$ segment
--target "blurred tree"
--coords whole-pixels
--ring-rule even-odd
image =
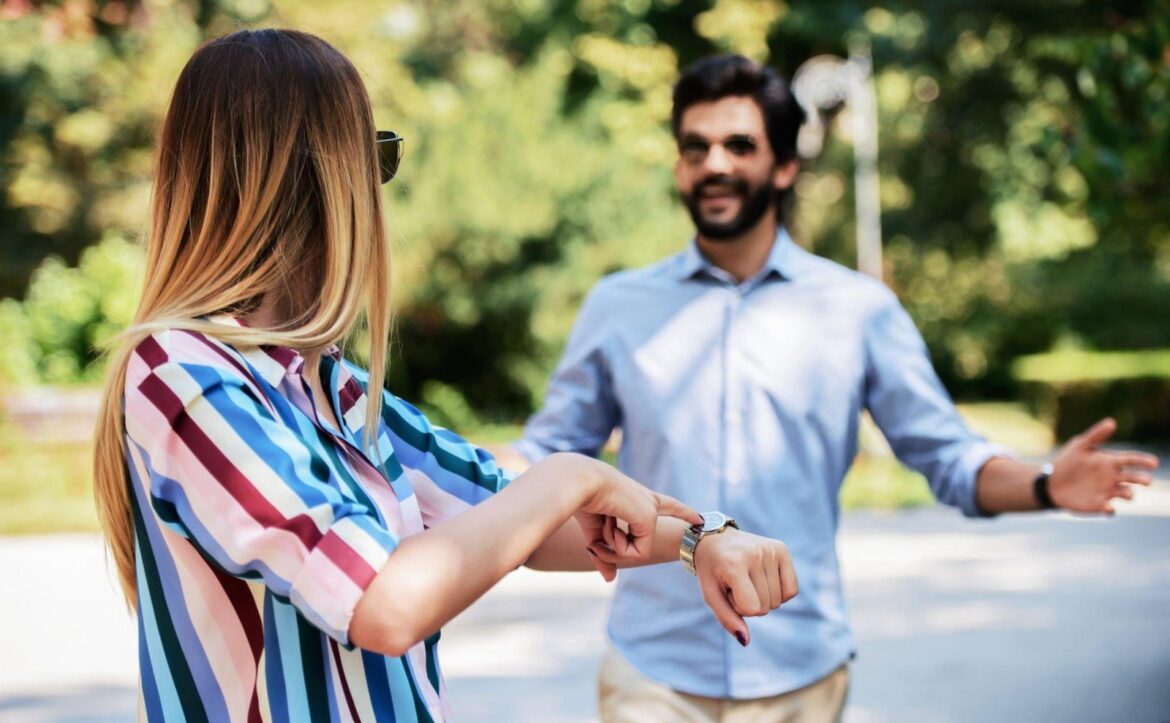
[[[388,192],[389,223],[397,243],[396,297],[399,319],[391,379],[397,390],[460,419],[522,416],[537,400],[584,292],[606,271],[648,263],[681,247],[691,228],[671,189],[672,140],[667,126],[672,82],[681,67],[710,52],[734,51],[771,63],[787,75],[814,53],[844,54],[850,37],[863,35],[873,49],[879,102],[883,217],[889,281],[915,317],[947,384],[962,396],[1012,392],[1011,359],[1058,344],[1108,348],[1170,346],[1170,226],[1170,153],[1170,2],[1155,0],[1102,4],[1079,0],[783,3],[778,0],[426,0],[309,2],[305,0],[186,0],[7,2],[0,9],[0,297],[0,335],[36,341],[5,346],[0,376],[53,380],[86,375],[87,346],[118,316],[74,301],[67,288],[111,289],[122,281],[108,265],[85,265],[80,252],[104,237],[135,237],[145,226],[152,137],[178,69],[200,41],[244,25],[292,26],[318,33],[345,51],[365,75],[379,123],[407,135],[407,164]],[[797,236],[818,253],[853,264],[852,165],[846,109],[836,118],[825,150],[798,178]],[[43,320],[55,298],[67,312],[51,324]]]

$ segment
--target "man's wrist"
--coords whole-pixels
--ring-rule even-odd
[[[1033,480],[1033,497],[1038,507],[1042,510],[1050,510],[1059,509],[1052,498],[1050,488],[1050,482],[1054,469],[1052,463],[1046,463],[1041,469],[1039,473]]]

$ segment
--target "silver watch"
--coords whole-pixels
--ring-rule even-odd
[[[695,550],[700,540],[708,536],[720,533],[729,527],[738,529],[738,525],[734,519],[718,511],[701,513],[705,523],[701,525],[692,525],[684,531],[680,547],[680,559],[685,569],[692,574],[696,574],[694,563]]]

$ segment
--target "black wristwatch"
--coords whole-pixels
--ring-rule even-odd
[[[1052,500],[1049,490],[1049,479],[1054,470],[1052,463],[1046,463],[1042,468],[1040,473],[1035,479],[1033,485],[1033,494],[1036,502],[1040,508],[1045,510],[1058,509],[1057,505]]]

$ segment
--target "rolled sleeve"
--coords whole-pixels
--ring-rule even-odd
[[[128,442],[149,460],[150,479],[145,481],[155,513],[169,529],[185,537],[227,574],[251,580],[260,579],[273,593],[288,599],[309,622],[348,647],[348,626],[359,599],[398,543],[372,509],[342,494],[342,486],[327,460],[291,429],[280,423],[254,392],[249,381],[230,370],[209,366],[168,362],[153,368],[126,391],[126,431]]]
[[[993,457],[1010,457],[1009,450],[989,443],[966,426],[930,363],[926,346],[908,314],[891,295],[888,301],[870,320],[865,333],[867,362],[866,405],[899,460],[925,477],[935,497],[942,503],[956,507],[968,517],[985,516],[976,501],[976,487],[979,471]]]

